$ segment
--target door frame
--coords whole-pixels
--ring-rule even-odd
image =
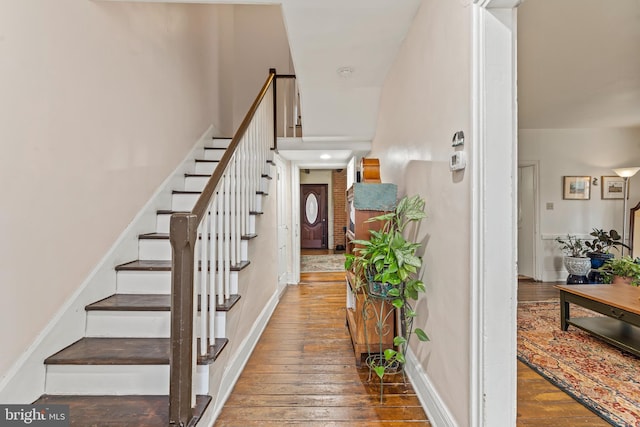
[[[469,426],[473,427],[512,426],[516,424],[517,388],[516,340],[517,288],[517,201],[515,196],[517,189],[517,88],[516,84],[517,62],[517,18],[515,9],[521,0],[472,0],[472,110],[473,136],[471,169],[472,193],[471,231],[470,374]]]
[[[518,162],[518,168],[523,167],[533,167],[533,179],[534,185],[533,194],[534,212],[533,219],[534,223],[533,240],[533,265],[534,275],[533,279],[537,281],[542,279],[542,266],[539,260],[541,259],[540,252],[540,238],[539,229],[541,211],[540,213],[540,197],[539,174],[539,161],[535,160],[531,161],[523,160]]]

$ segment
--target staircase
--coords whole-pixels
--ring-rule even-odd
[[[170,208],[157,211],[156,230],[151,233],[140,235],[138,241],[138,259],[116,266],[116,294],[86,306],[86,331],[84,337],[46,359],[45,393],[34,404],[69,404],[72,425],[163,426],[169,425],[169,400],[171,312],[172,249],[169,237],[170,218],[173,213],[191,211],[231,140],[214,138],[205,148],[202,158],[194,161],[193,172],[185,174],[184,187],[173,191]],[[215,339],[205,354],[199,354],[193,380],[197,397],[194,417],[188,425],[195,424],[209,402],[209,370],[229,340],[225,326],[228,314],[242,297],[235,292],[215,306]],[[252,228],[241,239],[241,260],[230,266],[231,289],[237,290],[238,272],[248,266],[248,244],[256,235]],[[261,207],[261,198],[267,194],[270,164],[268,160],[261,177],[261,185],[256,193],[256,206]],[[258,209],[249,213],[254,217],[262,212]]]
[[[87,305],[84,337],[46,358],[45,392],[34,404],[67,404],[72,426],[194,426],[203,415],[215,394],[219,405],[234,379],[227,371],[240,371],[245,353],[250,353],[251,341],[244,330],[233,338],[236,344],[226,364],[216,371],[215,362],[224,350],[235,331],[228,331],[228,321],[241,299],[239,278],[240,272],[249,266],[249,242],[256,238],[256,217],[262,214],[262,198],[268,195],[275,138],[275,70],[270,70],[267,80],[233,139],[212,138],[184,176],[183,186],[172,191],[170,205],[156,211],[156,230],[138,236],[138,258],[115,267],[115,294]],[[246,317],[252,322],[256,313],[243,314],[241,309],[233,324]],[[261,308],[264,294],[258,297],[250,307]],[[266,324],[265,307],[256,322]],[[256,272],[249,271],[246,277],[255,278]],[[209,411],[206,418],[209,423],[214,415]],[[225,384],[210,384],[212,378]],[[248,333],[255,334],[255,324]],[[272,296],[269,306],[275,307]]]

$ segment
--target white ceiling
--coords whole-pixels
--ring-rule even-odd
[[[421,2],[417,0],[283,0],[282,6],[293,62],[301,91],[303,122],[305,137],[339,137],[345,140],[370,141],[374,135],[381,90],[386,76]],[[353,71],[347,78],[339,75],[338,68],[349,67]]]
[[[527,129],[563,128],[640,127],[640,0],[527,0],[518,9],[518,83],[519,127]]]

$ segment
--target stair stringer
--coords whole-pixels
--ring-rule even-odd
[[[46,369],[43,360],[85,335],[86,317],[85,306],[115,293],[116,289],[116,266],[138,257],[138,235],[155,231],[156,225],[156,211],[170,205],[173,190],[182,186],[184,182],[184,174],[192,171],[195,159],[203,155],[205,143],[210,141],[213,136],[218,134],[212,124],[195,143],[193,147],[182,161],[164,182],[160,184],[152,196],[114,243],[105,255],[77,289],[52,318],[25,352],[12,366],[5,377],[0,380],[0,401],[6,404],[32,402],[44,393]]]
[[[199,425],[206,426],[212,425],[222,409],[277,305],[284,289],[278,288],[277,230],[275,184],[273,179],[269,186],[269,196],[263,196],[262,205],[263,214],[256,217],[256,238],[249,241],[249,259],[251,263],[247,268],[239,272],[239,294],[243,296],[236,306],[228,313],[227,332],[229,343],[217,360],[210,366],[209,395],[214,398],[200,420]]]

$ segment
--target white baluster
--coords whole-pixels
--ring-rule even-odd
[[[209,231],[208,227],[209,223],[207,211],[205,212],[205,216],[200,225],[200,245],[199,243],[200,251],[199,261],[200,269],[200,342],[200,354],[204,356],[207,354],[208,348],[208,336],[207,329],[208,323],[207,318],[208,312],[208,294],[207,290],[208,280],[207,273],[208,275],[208,237]],[[197,297],[195,309],[197,312]]]
[[[240,182],[241,178],[240,174],[241,170],[240,158],[237,155],[234,160],[235,178],[235,184],[233,189],[232,189],[235,200],[234,204],[235,208],[234,217],[235,221],[234,234],[236,253],[235,259],[238,263],[242,261],[241,250],[241,225],[242,221]]]
[[[230,259],[231,265],[237,265],[236,250],[237,241],[235,232],[236,228],[236,194],[235,190],[236,184],[236,168],[235,155],[231,160],[229,167],[229,172],[230,190],[229,199],[230,203],[229,207],[230,223],[229,233],[230,241]]]
[[[220,189],[216,196],[217,204],[217,234],[218,232],[217,241],[217,260],[216,264],[217,278],[217,287],[216,291],[218,304],[220,305],[224,304],[224,279],[223,270],[224,260],[223,256],[224,230],[223,222],[224,218],[224,198],[222,193],[223,189],[223,182],[221,182],[218,188]]]
[[[209,208],[210,213],[209,216],[210,231],[209,246],[209,271],[208,290],[209,292],[208,305],[210,312],[208,318],[208,324],[209,339],[211,344],[215,344],[215,318],[216,300],[215,296],[216,262],[217,228],[216,230],[217,210],[217,196],[214,192]]]
[[[230,223],[230,179],[227,172],[224,176],[224,229],[224,299],[227,300],[230,298],[230,237],[231,232]]]

